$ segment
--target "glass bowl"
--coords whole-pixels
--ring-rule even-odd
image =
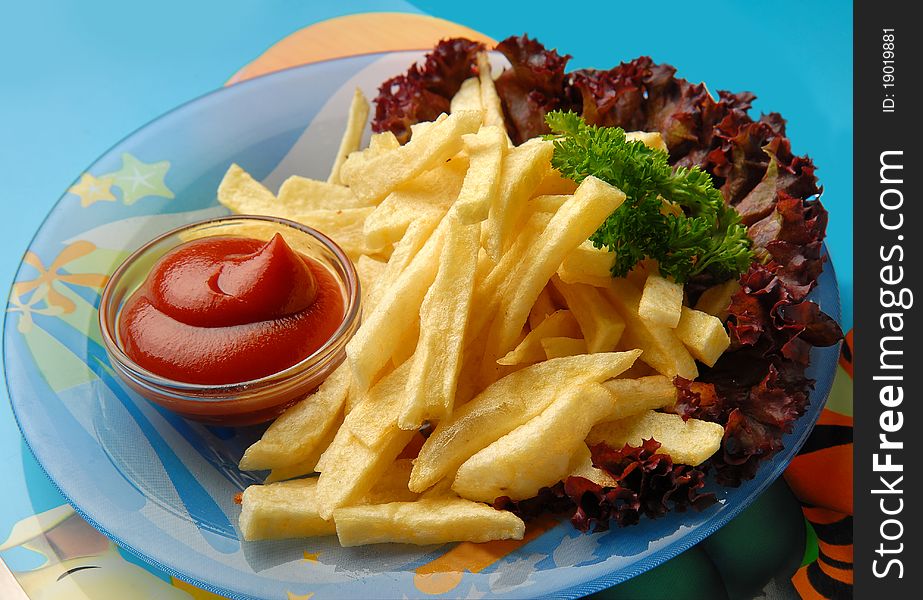
[[[99,324],[106,350],[113,369],[128,386],[143,397],[185,417],[213,424],[238,426],[260,423],[276,417],[286,408],[315,389],[345,359],[345,347],[359,326],[361,313],[359,280],[352,262],[332,240],[316,230],[285,219],[271,217],[240,215],[197,222],[171,231],[151,241],[129,256],[114,272],[102,294],[99,309]],[[330,339],[312,354],[292,366],[262,378],[230,384],[195,384],[168,379],[142,368],[124,352],[117,325],[125,301],[144,282],[157,260],[181,244],[200,238],[222,236],[243,236],[268,242],[278,232],[291,247],[329,270],[339,284],[343,297],[344,315],[343,320]]]

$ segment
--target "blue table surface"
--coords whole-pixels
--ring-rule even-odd
[[[461,23],[498,39],[525,32],[572,55],[571,67],[606,67],[641,54],[675,65],[685,79],[708,82],[709,89],[752,90],[759,97],[754,110],[784,114],[795,153],[808,153],[816,162],[830,218],[828,243],[842,289],[844,329],[852,326],[852,11],[850,3],[778,1],[771,4],[717,0],[704,4],[681,2],[523,2],[354,0],[340,2],[209,0],[164,0],[142,3],[115,0],[6,3],[0,17],[0,246],[0,279],[4,304],[19,261],[46,214],[83,169],[118,140],[176,105],[220,87],[232,74],[278,40],[316,21],[354,12],[385,11],[426,13]],[[1,386],[0,391],[0,465],[8,491],[0,496],[0,539],[6,536],[8,524],[50,507],[35,492],[37,467],[24,448]]]

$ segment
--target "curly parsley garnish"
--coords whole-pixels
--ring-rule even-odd
[[[627,141],[623,128],[589,126],[574,112],[552,111],[545,116],[552,133],[545,137],[554,141],[553,165],[564,176],[578,183],[590,174],[620,188],[628,198],[600,227],[590,238],[597,248],[606,247],[615,253],[612,276],[624,276],[640,261],[646,258],[657,259],[661,273],[680,283],[705,272],[717,281],[730,279],[747,270],[753,258],[750,240],[737,212],[725,203],[720,191],[715,188],[709,174],[698,168],[670,167],[666,152],[649,148],[642,141]]]

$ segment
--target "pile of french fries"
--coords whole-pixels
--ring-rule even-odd
[[[551,168],[552,142],[535,138],[513,148],[504,130],[503,115],[485,54],[480,58],[481,75],[465,82],[451,104],[451,114],[414,126],[411,140],[402,147],[391,133],[374,134],[367,148],[358,148],[370,107],[359,91],[353,99],[347,131],[328,182],[291,176],[275,195],[234,164],[219,188],[219,200],[234,212],[285,217],[318,229],[336,241],[357,265],[363,293],[363,323],[347,347],[347,360],[313,393],[279,417],[241,459],[241,470],[270,470],[265,484],[248,487],[242,497],[241,529],[245,540],[337,534],[343,546],[388,542],[423,544],[523,538],[524,524],[515,514],[488,506],[497,498],[525,499],[573,474],[607,485],[616,484],[607,473],[593,467],[587,445],[604,442],[615,448],[653,437],[676,462],[697,465],[719,449],[722,426],[669,413],[677,398],[672,377],[696,378],[696,361],[711,365],[730,344],[721,317],[734,286],[725,284],[706,293],[695,309],[683,305],[683,287],[657,275],[656,265],[644,264],[622,279],[611,278],[612,255],[586,240],[625,199],[623,192],[591,176],[577,186]],[[653,147],[664,147],[659,134],[630,134]]]

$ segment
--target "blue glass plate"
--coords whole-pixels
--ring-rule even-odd
[[[189,222],[227,212],[215,202],[216,187],[230,162],[237,162],[274,190],[291,173],[325,178],[336,150],[353,89],[358,85],[371,96],[382,80],[404,70],[420,53],[401,52],[353,57],[288,70],[223,89],[182,106],[130,135],[95,162],[60,200],[37,233],[17,275],[8,307],[4,331],[5,366],[12,405],[25,439],[44,470],[84,518],[124,548],[173,575],[232,598],[344,597],[393,598],[422,596],[518,598],[551,595],[574,598],[622,582],[688,549],[732,519],[776,479],[808,436],[830,390],[838,356],[838,348],[814,349],[809,375],[818,380],[808,412],[785,439],[785,450],[762,466],[757,478],[735,489],[714,487],[721,502],[702,513],[675,513],[628,528],[585,536],[566,523],[549,522],[531,539],[474,560],[464,545],[425,547],[393,545],[340,549],[335,537],[252,543],[239,542],[235,494],[258,479],[235,468],[244,448],[258,436],[259,429],[208,428],[167,413],[131,393],[113,375],[100,342],[95,316],[102,284],[126,255],[159,233]],[[837,281],[828,263],[814,296],[828,314],[839,317]]]

